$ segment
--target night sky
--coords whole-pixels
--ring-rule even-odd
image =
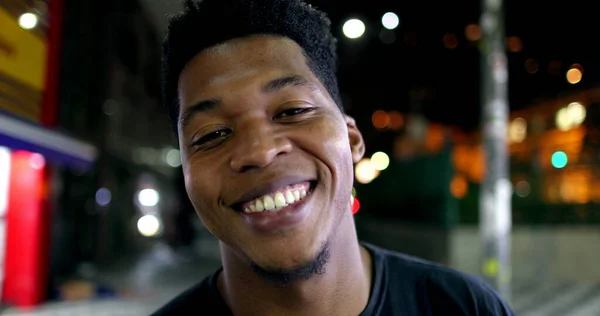
[[[354,116],[371,146],[383,146],[390,141],[370,125],[370,116],[376,110],[421,111],[430,121],[460,126],[467,131],[477,129],[480,113],[480,57],[477,43],[470,42],[465,35],[466,25],[480,22],[480,1],[399,1],[377,0],[366,1],[312,0],[307,2],[327,12],[331,18],[334,34],[339,38],[338,53],[340,58],[339,81],[344,101],[349,113]],[[598,78],[600,49],[595,47],[599,32],[597,11],[592,9],[593,1],[562,1],[555,4],[542,0],[512,1],[505,2],[506,36],[518,36],[522,43],[520,52],[506,52],[509,59],[509,98],[511,109],[520,109],[529,106],[535,101],[594,86]],[[381,16],[390,10],[400,16],[400,26],[392,32],[397,40],[391,44],[384,44],[380,38],[382,27]],[[366,25],[366,33],[360,39],[352,40],[343,37],[342,26],[348,18],[361,18]],[[566,81],[565,73],[573,63],[580,63],[584,69],[583,80],[573,86]],[[443,39],[446,33],[456,34],[457,48],[449,49],[444,46]],[[525,63],[529,58],[537,62],[537,71],[531,74],[526,71]],[[410,101],[416,91],[425,92],[425,98],[419,102]]]

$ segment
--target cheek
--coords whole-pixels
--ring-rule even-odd
[[[195,210],[201,220],[206,227],[212,234],[217,235],[219,234],[217,222],[219,222],[218,216],[219,212],[215,211],[213,208],[211,196],[217,196],[218,194],[215,190],[216,186],[207,185],[201,180],[207,176],[197,171],[193,168],[186,168],[184,174],[186,191]]]
[[[335,166],[331,166],[339,173],[345,171],[348,165],[352,166],[352,155],[347,131],[345,125],[335,124],[323,126],[326,137],[323,143],[327,156]]]
[[[330,213],[333,222],[330,224],[335,225],[341,221],[341,217],[348,213],[350,207],[349,198],[352,191],[353,181],[353,171],[352,154],[346,128],[345,125],[326,125],[323,130],[327,133],[321,145],[323,150],[321,159],[327,169],[323,175],[331,180],[326,182],[329,187],[328,192],[331,204],[329,206],[333,210],[339,210]]]
[[[340,122],[338,118],[330,117],[321,122],[313,131],[318,131],[318,133],[310,133],[310,139],[313,144],[314,148],[319,148],[318,157],[328,168],[335,186],[343,186],[347,182],[351,183],[353,179],[352,165],[352,155],[345,122]]]

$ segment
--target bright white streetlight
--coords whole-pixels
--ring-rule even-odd
[[[351,39],[355,39],[361,37],[364,33],[366,29],[365,25],[361,20],[357,19],[351,19],[347,21],[346,21],[344,25],[343,26],[343,32],[345,36]]]
[[[142,189],[138,194],[138,200],[140,204],[144,206],[151,207],[157,205],[160,199],[160,195],[159,194],[156,190],[152,189]]]
[[[20,16],[18,21],[20,26],[24,29],[28,29],[26,30],[32,29],[36,27],[38,23],[38,16],[32,13],[25,13]]]
[[[392,30],[399,26],[399,18],[395,13],[391,12],[388,12],[383,15],[382,20],[382,25],[387,29]]]
[[[145,215],[140,218],[137,222],[137,226],[138,230],[143,236],[148,237],[155,236],[160,230],[160,222],[158,218],[156,216],[149,214],[150,215]]]

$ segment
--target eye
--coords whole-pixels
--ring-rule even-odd
[[[193,142],[192,145],[201,149],[209,149],[217,146],[227,139],[231,135],[232,131],[229,129],[218,129],[220,130],[213,131],[206,134]]]
[[[306,108],[296,108],[288,109],[278,113],[274,118],[275,119],[284,119],[292,117],[309,112],[313,109],[309,108],[305,107]]]

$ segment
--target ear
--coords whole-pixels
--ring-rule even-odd
[[[364,140],[361,133],[358,129],[355,120],[351,117],[345,114],[344,115],[347,126],[350,146],[352,154],[353,163],[357,163],[363,158],[365,151],[365,147]]]

